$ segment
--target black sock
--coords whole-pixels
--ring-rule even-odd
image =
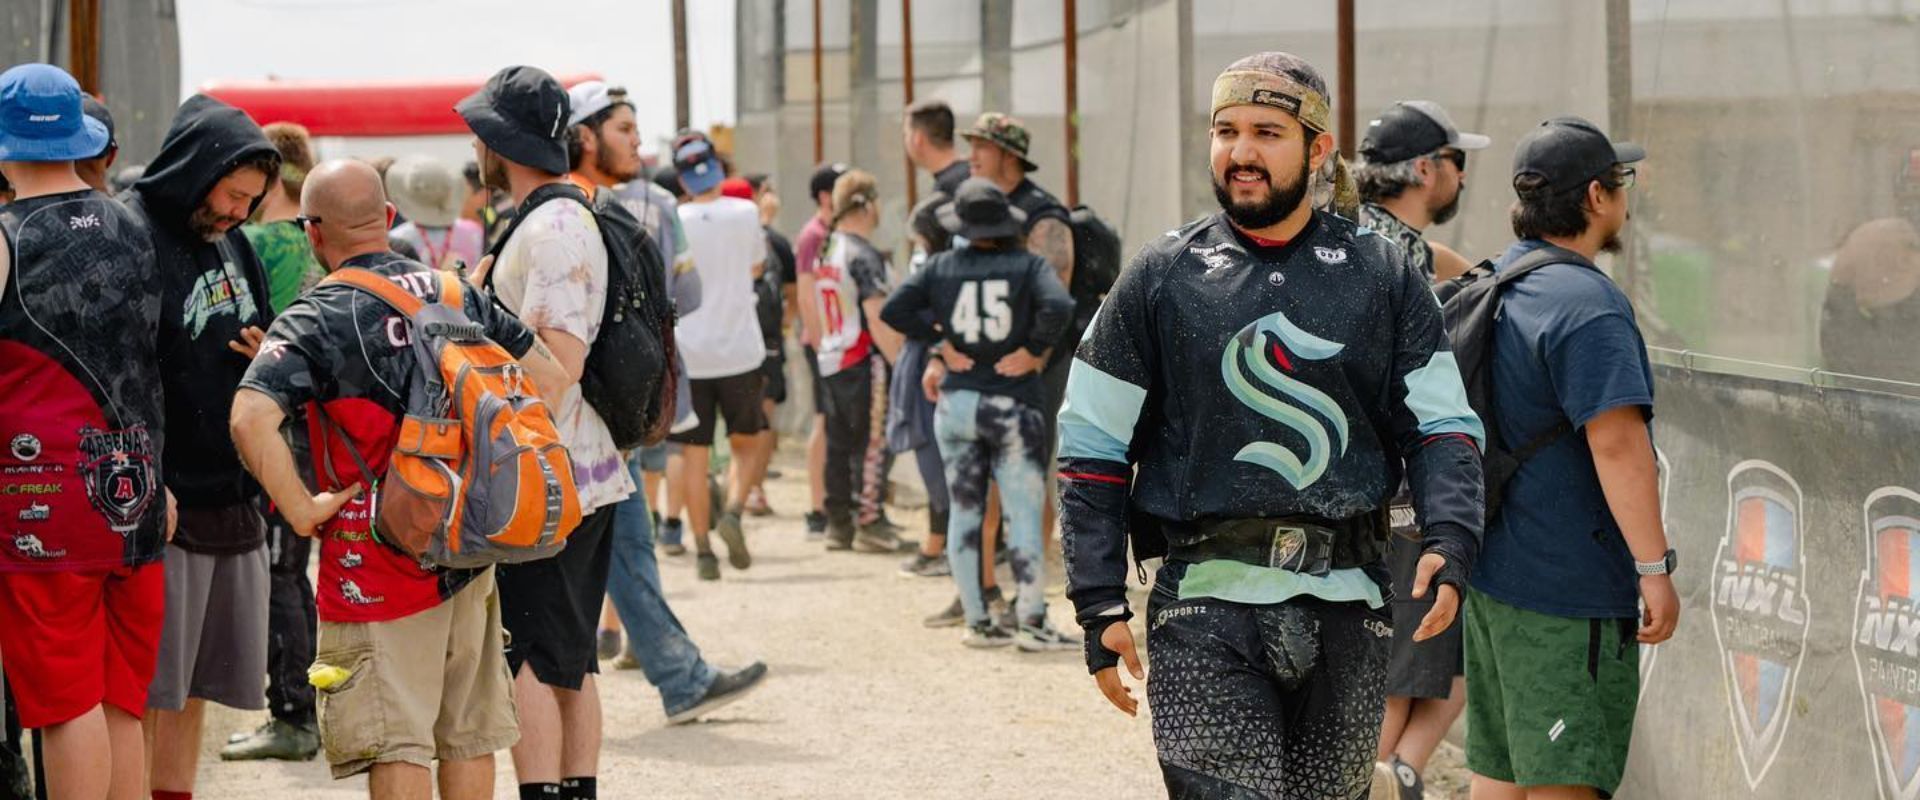
[[[555,783],[523,783],[519,785],[520,800],[559,800],[564,797],[561,784]]]
[[[564,800],[597,800],[597,777],[587,776],[589,777],[573,777],[564,779],[561,784]]]

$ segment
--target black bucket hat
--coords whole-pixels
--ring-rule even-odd
[[[490,149],[511,161],[554,174],[567,174],[569,166],[564,138],[570,111],[569,95],[559,82],[547,72],[531,66],[512,66],[495,73],[480,90],[460,101],[455,108],[477,137]]]
[[[984,178],[970,178],[957,187],[954,200],[941,206],[936,213],[942,227],[948,231],[971,240],[1017,237],[1023,232],[1027,216],[1023,210],[1011,206],[1006,195],[990,181]]]

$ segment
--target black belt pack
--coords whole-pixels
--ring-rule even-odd
[[[1282,518],[1196,521],[1185,525],[1181,535],[1169,537],[1169,559],[1195,563],[1213,560],[1229,560],[1264,567],[1275,568],[1312,576],[1324,576],[1333,570],[1364,567],[1380,560],[1384,554],[1383,519],[1375,513],[1337,521]]]

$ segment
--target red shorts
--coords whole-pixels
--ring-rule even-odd
[[[111,704],[138,718],[143,715],[154,674],[164,615],[165,583],[163,563],[157,561],[137,568],[90,572],[0,573],[0,656],[23,728],[42,728],[76,719],[102,704]]]

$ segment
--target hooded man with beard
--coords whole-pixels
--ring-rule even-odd
[[[1086,660],[1100,690],[1123,713],[1136,713],[1137,701],[1118,673],[1123,659],[1135,680],[1145,679],[1161,769],[1171,796],[1356,798],[1366,794],[1381,719],[1391,620],[1385,606],[1385,507],[1406,466],[1425,537],[1414,594],[1437,599],[1416,637],[1424,639],[1449,626],[1476,556],[1481,523],[1480,422],[1469,407],[1432,292],[1398,247],[1353,222],[1307,205],[1311,176],[1334,154],[1325,82],[1309,64],[1290,54],[1270,52],[1242,58],[1215,79],[1210,168],[1222,211],[1167,233],[1144,248],[1115,284],[1077,350],[1060,419],[1060,492],[1070,600],[1086,633]],[[1137,560],[1165,556],[1148,607],[1147,639],[1155,671],[1148,680],[1136,652],[1126,589],[1129,543]]]
[[[162,479],[179,501],[179,530],[166,552],[166,614],[146,723],[151,751],[153,797],[191,796],[198,758],[205,699],[246,710],[265,709],[269,567],[264,523],[254,501],[261,491],[242,467],[229,432],[229,412],[238,386],[273,316],[266,273],[241,229],[278,176],[282,157],[260,128],[240,109],[198,94],[182,104],[158,154],[137,183],[120,198],[149,228],[163,286],[160,325],[160,353],[167,440],[177,445],[169,450]]]
[[[1470,266],[1465,258],[1443,245],[1427,242],[1424,234],[1429,227],[1449,222],[1457,213],[1464,185],[1468,152],[1485,148],[1491,143],[1485,135],[1459,132],[1444,108],[1430,101],[1414,100],[1396,103],[1371,122],[1358,151],[1364,160],[1355,166],[1354,173],[1362,203],[1358,221],[1400,244],[1412,266],[1437,283],[1463,274]]]

